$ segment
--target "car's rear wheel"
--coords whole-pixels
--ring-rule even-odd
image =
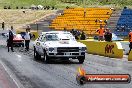
[[[44,55],[44,59],[45,63],[49,63],[50,62],[50,58],[47,54],[45,50]]]
[[[82,64],[83,64],[84,60],[85,60],[85,56],[80,56],[79,58],[78,56],[79,63]]]
[[[36,50],[34,46],[34,59],[37,60],[41,59],[41,55],[39,55],[39,54]]]

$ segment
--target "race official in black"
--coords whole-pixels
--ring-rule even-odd
[[[10,46],[11,47],[11,51],[14,52],[13,47],[13,40],[14,36],[13,31],[13,26],[11,26],[11,30],[10,28],[9,33],[7,41],[8,53],[9,51]]]

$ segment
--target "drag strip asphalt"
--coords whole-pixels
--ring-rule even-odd
[[[4,48],[0,48],[0,60],[8,67],[21,83],[25,88],[132,88],[131,82],[130,84],[87,84],[83,86],[78,85],[76,81],[76,78],[77,70],[79,66],[83,66],[86,71],[91,74],[128,74],[132,75],[132,66],[131,62],[128,62],[127,59],[118,59],[105,57],[96,55],[86,54],[86,59],[84,63],[82,65],[78,63],[78,60],[73,60],[64,62],[58,61],[53,61],[53,62],[49,64],[45,64],[43,60],[36,61],[33,57],[33,52],[31,49],[28,53],[21,49],[23,48],[15,48],[15,52],[9,52],[8,54],[6,47],[2,47]]]

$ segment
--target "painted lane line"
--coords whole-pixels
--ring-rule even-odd
[[[22,61],[21,56],[22,58],[22,56],[18,54],[14,54],[18,57],[18,61]]]
[[[5,64],[0,61],[0,63],[8,74],[15,84],[16,84],[17,88],[21,88],[18,84],[17,82],[13,77],[11,73],[10,71],[9,73],[9,71],[5,65],[3,65]]]

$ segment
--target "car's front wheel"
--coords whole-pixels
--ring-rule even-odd
[[[45,63],[49,63],[50,62],[50,58],[47,54],[45,50],[44,55],[44,59]]]
[[[79,63],[82,64],[83,64],[84,60],[85,60],[85,56],[80,56],[79,58],[78,56]]]
[[[41,55],[39,55],[38,51],[37,53],[35,46],[34,49],[34,58],[37,60],[41,59]]]

